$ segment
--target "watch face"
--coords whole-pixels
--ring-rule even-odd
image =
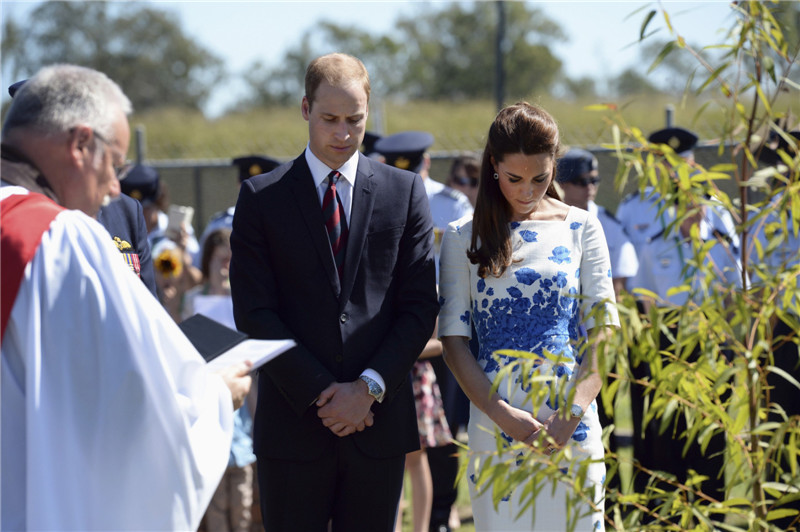
[[[368,390],[370,395],[377,399],[380,395],[382,391],[381,387],[375,380],[363,375],[359,377],[368,385]]]

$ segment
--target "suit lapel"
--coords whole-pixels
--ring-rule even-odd
[[[372,166],[368,158],[360,154],[357,172],[356,184],[353,191],[349,232],[344,267],[342,294],[339,307],[343,307],[349,298],[354,284],[365,242],[367,230],[372,215],[374,200],[374,189],[376,185],[373,175]]]
[[[314,181],[303,154],[294,161],[295,169],[291,188],[296,200],[298,208],[305,221],[312,244],[316,250],[334,292],[337,296],[341,293],[341,288],[322,214],[321,207],[316,189],[314,187]]]

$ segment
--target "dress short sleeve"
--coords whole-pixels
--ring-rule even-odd
[[[611,266],[608,248],[602,226],[596,216],[588,214],[582,238],[582,249],[580,273],[582,302],[582,313],[584,317],[584,323],[587,328],[592,328],[598,325],[610,325],[619,326],[619,320],[615,302],[615,294],[613,286]],[[592,310],[599,305],[603,305],[603,309],[599,314]]]
[[[472,277],[477,270],[470,262],[467,256],[467,250],[471,241],[472,227],[472,215],[467,216],[449,224],[443,238],[440,259],[440,278],[439,291],[440,295],[439,336],[458,336],[471,337],[471,289]]]

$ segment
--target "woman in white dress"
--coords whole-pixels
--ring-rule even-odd
[[[582,351],[577,345],[586,339],[585,329],[618,325],[608,251],[601,225],[595,216],[561,202],[553,185],[559,142],[558,126],[545,110],[523,102],[503,109],[492,124],[484,152],[475,214],[450,224],[442,244],[440,276],[441,310],[438,323],[447,363],[472,403],[468,431],[471,454],[497,451],[499,434],[501,448],[521,441],[536,446],[530,450],[542,461],[564,460],[571,455],[588,459],[587,479],[594,501],[582,505],[576,530],[603,530],[603,445],[595,400],[602,383],[597,368],[597,340]],[[566,500],[570,489],[559,481],[554,495],[548,486],[538,495],[534,506],[518,517],[523,485],[494,507],[491,490],[479,494],[475,481],[478,475],[472,462],[468,473],[476,530],[566,530],[568,521]],[[533,375],[549,378],[548,393],[533,407],[526,397],[531,383],[521,373],[518,357],[494,354],[505,349],[535,353]],[[494,393],[490,387],[500,371],[511,364],[513,370]],[[467,347],[473,323],[481,345],[475,357]]]

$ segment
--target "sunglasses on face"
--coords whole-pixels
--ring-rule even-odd
[[[589,185],[596,185],[600,182],[600,178],[596,177],[591,178],[583,179],[578,179],[571,181],[571,183],[578,186],[585,187]]]
[[[462,176],[458,175],[452,177],[452,182],[460,186],[465,186],[478,187],[478,179],[466,176]]]

